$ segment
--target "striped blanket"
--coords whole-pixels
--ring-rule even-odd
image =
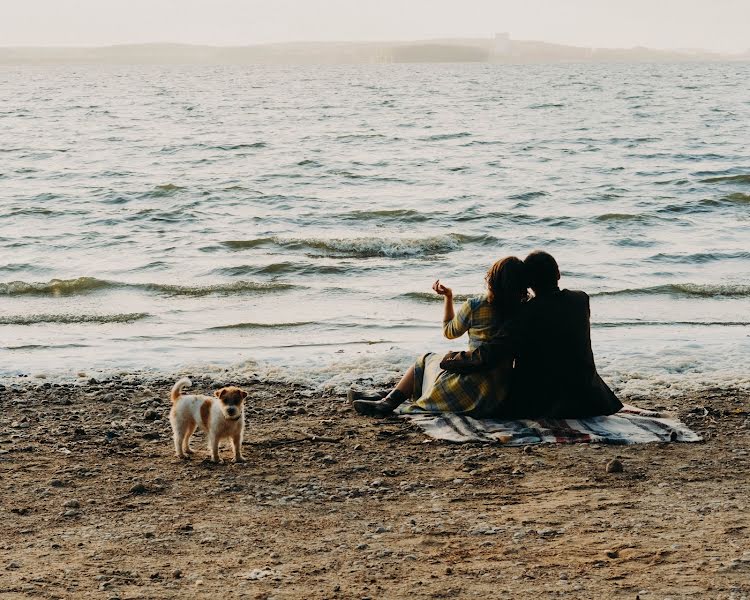
[[[655,442],[701,442],[701,437],[675,418],[669,418],[652,411],[648,411],[629,405],[624,405],[623,409],[615,415],[577,419],[550,419],[505,421],[486,419],[477,419],[451,413],[433,414],[403,414],[402,416],[418,426],[431,438],[453,442],[487,442],[500,443],[510,446],[519,446],[543,443],[581,443],[632,444]]]

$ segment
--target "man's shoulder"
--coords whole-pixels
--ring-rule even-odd
[[[582,301],[588,301],[589,297],[587,293],[583,291],[579,290],[575,290],[563,289],[560,293],[570,298],[576,299]]]

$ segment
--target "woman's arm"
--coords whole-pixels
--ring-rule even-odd
[[[451,289],[443,286],[438,279],[433,286],[433,290],[438,294],[444,296],[443,332],[445,337],[449,339],[455,339],[461,336],[468,331],[471,323],[471,307],[469,302],[464,303],[458,313],[455,313],[453,299],[453,293]]]
[[[444,298],[444,307],[443,324],[453,320],[455,316],[452,289],[449,288],[440,283],[439,279],[433,284],[432,288],[438,295],[442,295]]]

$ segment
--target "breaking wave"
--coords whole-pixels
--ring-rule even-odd
[[[89,293],[101,290],[126,289],[136,289],[172,295],[199,296],[218,294],[264,293],[285,291],[298,287],[291,284],[242,281],[202,286],[188,286],[152,283],[128,283],[103,280],[91,277],[81,277],[67,280],[55,279],[45,283],[41,282],[29,282],[19,281],[0,283],[0,295],[18,296],[29,295],[37,295],[64,296]]]
[[[669,284],[640,288],[633,288],[620,290],[599,292],[590,294],[594,296],[652,295],[666,295],[690,297],[717,298],[739,298],[750,297],[750,285],[736,284],[698,284],[686,283],[684,284]]]
[[[495,238],[488,236],[474,236],[458,234],[417,238],[380,238],[372,237],[350,238],[291,238],[271,237],[243,240],[230,240],[222,242],[225,247],[235,250],[239,250],[270,246],[276,246],[289,250],[295,250],[332,256],[364,258],[373,257],[405,258],[429,254],[442,254],[461,249],[465,244],[474,243],[485,244],[498,242]]]
[[[33,325],[43,323],[68,324],[84,324],[88,323],[95,324],[120,323],[126,323],[144,319],[150,316],[148,313],[125,313],[123,314],[97,315],[75,314],[45,314],[23,315],[9,315],[0,317],[0,325]]]

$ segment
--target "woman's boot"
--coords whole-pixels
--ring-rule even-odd
[[[391,415],[395,409],[403,403],[407,398],[405,394],[396,388],[384,398],[380,400],[365,400],[363,399],[355,400],[352,404],[356,412],[362,415],[380,417]]]

